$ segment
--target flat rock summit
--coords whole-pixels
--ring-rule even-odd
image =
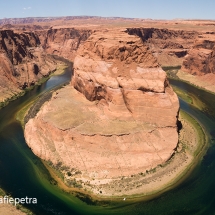
[[[79,45],[74,61],[74,73],[71,84],[53,93],[51,100],[46,102],[39,111],[35,118],[29,120],[25,127],[25,137],[28,145],[37,156],[56,165],[60,164],[69,168],[73,174],[69,177],[78,180],[90,180],[97,179],[104,180],[116,178],[144,172],[166,162],[173,154],[178,142],[177,120],[179,108],[179,101],[169,84],[165,73],[161,68],[148,46],[139,36],[130,34],[125,30],[96,30],[84,41]]]

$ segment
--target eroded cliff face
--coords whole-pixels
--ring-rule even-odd
[[[147,107],[151,107],[157,104],[156,97],[164,96],[163,99],[168,95],[169,85],[164,71],[159,67],[156,59],[152,54],[148,47],[142,42],[140,38],[136,36],[128,35],[123,31],[121,32],[98,32],[92,35],[79,49],[74,62],[74,76],[72,80],[72,85],[90,101],[99,100],[99,104],[103,104],[104,108],[107,109],[107,114],[111,115],[118,112],[122,117],[133,118],[141,120],[145,120],[151,117],[150,111],[146,111]],[[150,103],[150,97],[156,99],[146,106],[144,105],[147,100]],[[162,116],[157,119],[154,120],[162,120]],[[176,117],[174,119],[173,125],[175,123]]]
[[[16,33],[11,30],[0,31],[0,103],[7,99],[18,93],[23,89],[30,86],[35,84],[41,78],[48,75],[52,71],[56,69],[56,64],[55,60],[51,57],[46,55],[40,45],[40,41],[37,35],[31,32]]]
[[[45,76],[48,76],[52,71],[56,70],[57,60],[51,56],[56,55],[72,60],[73,60],[79,45],[88,38],[91,33],[91,30],[84,30],[71,28],[42,30],[40,28],[35,30],[35,32],[27,32],[20,30],[16,32],[12,30],[0,30],[0,35],[0,102],[3,102],[16,94],[21,92],[24,88],[34,85],[39,80]]]
[[[201,30],[202,31],[175,30],[166,29],[148,28],[128,28],[127,32],[132,35],[138,35],[142,40],[149,48],[157,59],[159,64],[163,67],[172,67],[176,66],[181,68],[180,72],[176,74],[181,78],[201,87],[203,87],[214,92],[215,76],[214,74],[215,62],[214,58],[215,50],[214,46],[215,42],[215,36],[214,32]]]
[[[215,57],[214,59],[215,53],[215,35],[213,34],[207,33],[202,35],[196,40],[195,41],[193,47],[189,50],[188,54],[185,59],[182,66],[182,70],[194,75],[200,75],[198,76],[204,75],[210,73],[215,73]]]
[[[208,90],[212,92],[215,92],[215,36],[214,32],[205,32],[198,36],[198,37],[194,42],[194,44],[185,57],[182,65],[181,70],[178,71],[176,75],[181,79],[197,86]]]
[[[138,35],[148,46],[158,61],[161,66],[179,66],[183,64],[184,58],[187,54],[187,53],[193,46],[194,42],[200,33],[199,33],[195,31],[175,30],[166,29],[150,28],[129,28],[128,27],[127,32],[132,35]]]
[[[42,46],[45,50],[47,53],[61,56],[70,60],[73,61],[77,50],[80,44],[88,38],[92,32],[92,30],[84,29],[64,28],[56,29],[52,29],[52,28],[47,31],[37,31],[37,35],[39,36]]]
[[[173,154],[178,142],[177,121],[179,106],[178,98],[169,85],[164,71],[158,66],[158,62],[149,49],[138,36],[128,34],[121,30],[109,31],[95,31],[78,49],[74,62],[74,75],[71,86],[67,86],[53,94],[52,99],[43,106],[35,118],[29,120],[25,127],[25,136],[27,143],[35,154],[45,160],[50,160],[56,165],[60,163],[72,172],[71,176],[65,176],[65,180],[70,180],[83,181],[95,179],[103,180],[103,183],[108,183],[108,179],[117,178],[140,173],[155,167],[159,164],[166,162]]]
[[[9,30],[1,30],[0,42],[1,48],[0,56],[1,66],[0,95],[1,101],[11,97],[15,94],[20,92],[24,88],[35,84],[38,80],[47,75],[52,71],[56,69],[56,63],[51,56],[46,54],[53,54],[58,55],[73,61],[79,46],[88,39],[88,38],[95,30],[84,29],[64,28],[51,28],[48,30],[41,28],[35,28],[34,33],[30,32],[23,32],[20,30],[16,32]],[[139,53],[144,52],[148,49],[152,52],[151,58],[156,58],[159,65],[164,66],[177,66],[182,65],[182,70],[195,75],[207,75],[201,78],[203,82],[205,81],[211,85],[211,80],[215,80],[213,76],[214,66],[214,34],[209,32],[203,33],[192,31],[175,30],[151,28],[129,28],[125,31],[131,35],[137,35],[145,45],[144,49],[135,50],[132,46],[128,49],[133,49],[135,54],[126,59],[127,64],[135,59],[141,61]],[[127,54],[132,50],[127,50],[123,51],[123,47],[117,53],[113,53],[114,49],[107,51],[111,54],[117,54],[116,59],[120,59],[127,58]],[[105,53],[100,53],[104,59],[110,57]],[[143,63],[151,62],[151,60],[144,56],[145,62]],[[95,91],[91,99],[95,99],[96,93]],[[152,67],[156,65],[149,65],[146,67]],[[117,81],[123,82],[119,77]],[[102,52],[99,47],[97,52]],[[105,47],[104,51],[109,47]],[[119,69],[124,69],[123,67]]]

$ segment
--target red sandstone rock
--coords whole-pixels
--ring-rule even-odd
[[[55,165],[61,161],[63,165],[81,171],[79,178],[84,179],[97,178],[101,179],[125,176],[139,173],[163,163],[171,157],[178,143],[177,120],[179,106],[178,99],[167,81],[165,72],[159,67],[156,59],[148,48],[138,36],[130,35],[123,31],[117,30],[113,31],[96,31],[79,47],[74,63],[74,76],[72,80],[73,87],[69,86],[56,92],[50,101],[45,104],[34,119],[30,119],[25,128],[25,137],[28,144],[35,154],[43,159],[52,161]]]
[[[199,34],[199,33],[195,31],[173,30],[168,29],[148,28],[128,28],[127,30],[129,34],[136,35],[137,35],[142,38],[142,39],[148,46],[158,61],[161,66],[178,66],[182,65],[183,60],[186,55],[188,50],[193,46],[195,40]]]
[[[85,30],[71,28],[53,29],[52,28],[47,31],[45,30],[36,32],[40,39],[42,46],[46,51],[47,53],[52,54],[58,55],[73,61],[77,50],[80,44],[81,43],[87,39],[91,33],[91,30],[83,29]]]
[[[197,40],[196,41],[192,49],[190,49],[183,63],[182,70],[194,75],[204,75],[210,73],[214,73],[215,63],[215,37],[211,36],[208,36],[207,34],[202,37],[201,37]]]
[[[56,69],[56,65],[55,60],[45,54],[43,49],[40,46],[40,42],[38,36],[33,33],[29,32],[21,33],[15,33],[10,30],[0,31],[0,94],[0,101],[3,101],[8,98],[21,91],[21,90],[34,84],[41,78],[50,74],[50,72]]]

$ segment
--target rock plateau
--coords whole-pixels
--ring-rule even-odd
[[[47,161],[52,161],[55,166],[62,165],[71,171],[71,175],[66,179],[84,181],[98,179],[106,183],[111,179],[140,173],[155,167],[159,164],[165,163],[173,154],[178,142],[177,120],[179,108],[178,98],[170,86],[166,77],[166,73],[162,70],[147,44],[138,36],[129,34],[124,30],[95,30],[79,47],[74,62],[74,75],[70,85],[54,93],[51,100],[45,103],[34,119],[29,120],[25,127],[25,137],[28,145],[37,156]]]

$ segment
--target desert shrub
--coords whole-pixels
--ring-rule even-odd
[[[71,172],[67,172],[68,177],[69,176],[72,176]]]

